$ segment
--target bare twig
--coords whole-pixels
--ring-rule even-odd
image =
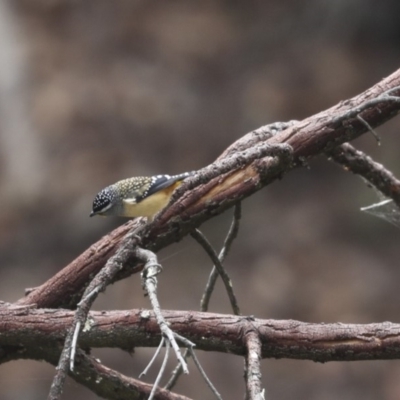
[[[187,348],[185,352],[184,359],[186,360],[188,353],[193,359],[195,363],[201,374],[205,380],[206,383],[217,397],[220,398],[220,397],[217,391],[207,376],[199,361],[198,360],[193,348],[192,343],[184,337],[176,333],[175,334],[176,338],[186,345]],[[182,371],[182,365],[180,365],[181,369]]]
[[[80,333],[81,323],[80,321],[77,321],[73,335],[71,344],[70,359],[70,370],[73,371],[74,369],[74,363],[76,351],[77,344],[79,333]]]
[[[241,204],[240,202],[235,205],[234,210],[234,216],[229,230],[218,258],[220,261],[221,265],[224,260],[229,252],[231,246],[238,233],[240,220],[241,216]],[[214,265],[210,274],[203,296],[201,300],[201,311],[207,311],[209,302],[217,279],[219,274],[217,269],[215,265]],[[182,373],[182,369],[179,364],[178,364],[173,371],[170,379],[164,388],[171,390],[175,385],[177,381]],[[184,354],[185,359],[190,353],[187,349]],[[233,310],[235,313],[235,309],[233,306]]]
[[[223,262],[228,254],[230,250],[232,244],[234,240],[237,236],[239,230],[239,226],[241,217],[241,204],[240,202],[235,205],[234,210],[234,214],[233,218],[232,223],[229,230],[220,253],[219,256],[220,261]]]
[[[208,377],[201,365],[192,347],[187,344],[187,348],[185,352],[184,358],[191,356],[193,359],[195,364],[206,383],[209,387],[218,400],[222,400],[221,396],[211,381]],[[164,388],[170,390],[170,386],[172,387],[176,382],[182,372],[182,368],[180,363],[175,369],[168,383]],[[177,334],[184,343],[187,339]]]
[[[166,341],[164,337],[162,337],[158,347],[157,348],[153,356],[148,364],[141,374],[139,375],[139,379],[140,378],[146,375],[149,370],[160,352],[165,342]]]
[[[167,383],[164,387],[164,389],[171,390],[176,384],[183,371],[181,365],[178,363],[174,369],[171,374],[171,376]],[[182,357],[186,360],[191,354],[189,350],[190,349],[186,349]]]
[[[400,96],[392,96],[389,94],[400,90],[400,86],[396,86],[374,98],[366,101],[358,106],[354,107],[340,115],[334,118],[332,121],[333,124],[336,124],[352,118],[356,117],[367,109],[385,102],[394,103],[400,103]],[[369,131],[370,127],[366,126]]]
[[[264,390],[261,389],[261,372],[260,368],[261,350],[261,342],[259,336],[257,332],[251,329],[245,336],[245,342],[247,349],[247,353],[245,359],[245,369],[246,391],[246,399],[251,400],[264,400]]]
[[[199,361],[193,349],[189,348],[188,350],[190,353],[198,369],[206,383],[214,394],[217,399],[222,400],[222,398],[221,396],[210,380],[206,374]]]
[[[400,207],[400,181],[388,170],[381,164],[378,163],[361,151],[355,149],[352,145],[345,143],[331,150],[326,153],[332,160],[343,166],[345,170],[350,171],[355,174],[359,175],[387,197],[390,198]]]
[[[221,265],[229,252],[231,246],[238,233],[241,215],[241,203],[237,203],[234,208],[234,216],[229,230],[223,246],[218,257]],[[215,284],[219,274],[217,269],[215,265],[214,265],[210,274],[205,290],[201,300],[200,307],[201,311],[207,311],[210,299],[215,286]],[[239,315],[239,312],[235,313],[235,309],[233,308],[234,313]]]
[[[144,261],[145,261],[145,266],[142,273],[143,286],[144,286],[151,302],[154,313],[155,313],[158,325],[163,335],[167,341],[169,341],[176,355],[178,360],[182,367],[184,373],[188,374],[189,373],[187,365],[182,355],[176,340],[177,339],[184,343],[184,344],[193,348],[195,344],[176,334],[170,329],[163,316],[162,317],[161,308],[157,296],[157,276],[161,270],[161,266],[158,264],[156,255],[151,251],[143,249],[138,249],[138,257]]]
[[[165,340],[166,347],[165,354],[162,365],[161,366],[158,374],[149,397],[148,400],[152,400],[153,399],[157,389],[159,388],[159,384],[164,373],[168,359],[170,347],[170,343],[169,340]]]
[[[230,301],[233,310],[235,315],[240,315],[240,311],[235,294],[233,290],[232,282],[229,276],[218,257],[214,249],[209,242],[205,236],[197,228],[191,232],[191,236],[202,246],[209,256],[222,279]]]
[[[229,252],[231,246],[238,233],[241,214],[241,204],[239,201],[234,208],[234,217],[223,246],[219,255],[220,265],[224,270],[226,272],[222,265],[222,263]],[[219,275],[218,270],[214,264],[201,301],[201,311],[207,311],[209,302],[218,276]],[[174,387],[183,371],[179,363],[173,371],[169,380],[165,386],[165,388],[170,390]],[[192,353],[187,349],[183,356],[185,360]],[[235,303],[231,303],[235,315]],[[237,307],[238,314],[239,316],[240,311]]]
[[[364,124],[374,137],[376,140],[379,147],[381,144],[381,139],[379,135],[371,126],[368,122],[359,115],[357,115],[357,119]]]

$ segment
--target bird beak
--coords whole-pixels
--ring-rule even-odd
[[[93,211],[90,213],[90,217],[92,217],[96,215],[97,214]]]

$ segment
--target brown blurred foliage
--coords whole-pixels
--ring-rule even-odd
[[[128,176],[196,170],[214,160],[226,147],[243,134],[262,125],[279,120],[302,119],[362,91],[399,67],[400,4],[397,0],[295,1],[117,1],[15,0],[0,3],[0,299],[13,302],[23,295],[24,288],[39,285],[122,220],[88,218],[94,195],[103,187]],[[305,321],[361,323],[398,320],[400,297],[398,287],[399,230],[358,210],[375,201],[376,195],[359,180],[322,159],[311,162],[310,168],[298,170],[244,202],[242,224],[238,240],[227,262],[243,313],[263,318],[291,318]],[[335,400],[399,399],[399,361],[316,364],[307,361],[265,360],[263,374],[268,398]],[[211,265],[202,250],[188,238],[159,255],[165,268],[160,280],[160,299],[165,309],[196,309]],[[0,399],[41,399],[46,396],[54,370],[50,365],[20,361],[0,366]],[[204,367],[224,398],[243,398],[242,360],[230,355],[200,354]],[[396,119],[379,129],[384,141],[379,148],[370,134],[353,143],[396,173],[400,169]],[[116,309],[150,307],[143,295],[137,275],[108,289],[96,304],[96,309]],[[129,375],[138,376],[154,350],[139,350],[131,357],[115,350],[97,352],[105,364]],[[182,379],[176,390],[202,400],[211,398],[193,367],[191,375]],[[231,218],[226,214],[205,225],[202,229],[218,247]],[[96,399],[94,395],[69,380],[64,399]],[[231,312],[221,286],[212,303],[213,312]]]

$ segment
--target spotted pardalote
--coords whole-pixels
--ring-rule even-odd
[[[96,196],[93,202],[91,217],[95,215],[128,217],[129,218],[141,216],[145,216],[151,219],[168,204],[172,194],[177,187],[181,185],[182,181],[193,174],[193,172],[188,172],[173,176],[167,175],[160,175],[149,177],[134,177],[119,181],[101,190]]]

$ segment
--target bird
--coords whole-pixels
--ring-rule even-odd
[[[178,175],[157,175],[148,177],[142,176],[121,180],[103,189],[95,196],[90,217],[97,215],[106,216],[117,216],[131,218],[142,216],[147,217],[151,221],[157,213],[163,209],[168,203],[175,189],[182,184],[183,180],[195,173],[193,172],[186,172]]]

